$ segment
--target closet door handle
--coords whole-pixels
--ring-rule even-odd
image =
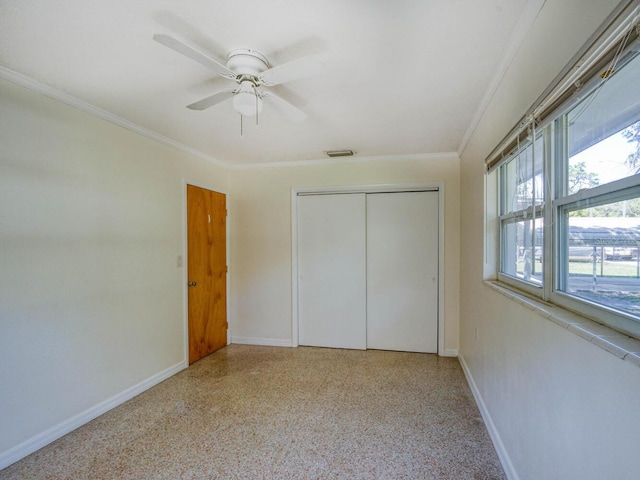
[[[189,287],[193,287],[197,286],[197,282],[189,282],[188,285]]]

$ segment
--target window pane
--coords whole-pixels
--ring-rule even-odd
[[[538,285],[542,285],[543,224],[541,217],[534,219],[521,219],[514,221],[504,222],[502,228],[502,261],[501,272],[527,282]]]
[[[636,174],[640,165],[640,81],[640,56],[637,55],[603,82],[598,76],[599,86],[567,114],[569,158],[567,181],[567,194],[574,193],[581,189],[588,188],[607,183]]]
[[[543,201],[543,143],[541,136],[536,142],[535,149],[530,143],[502,167],[504,195],[502,197],[502,213],[522,211],[533,205],[541,205]]]
[[[563,236],[566,240],[564,247],[563,264],[564,279],[561,290],[583,299],[635,315],[640,316],[640,198],[632,199],[563,213],[565,220],[562,224],[567,226]]]

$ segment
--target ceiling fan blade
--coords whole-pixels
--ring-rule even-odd
[[[154,40],[163,45],[194,60],[204,66],[213,70],[219,74],[227,78],[235,79],[235,74],[223,64],[205,54],[200,52],[192,47],[168,35],[162,34],[155,34],[153,37]]]
[[[236,90],[232,89],[219,92],[210,96],[188,105],[187,108],[194,110],[203,110],[222,102],[231,99],[235,94]]]
[[[307,114],[287,101],[276,95],[271,92],[265,92],[263,95],[263,101],[277,110],[284,116],[290,120],[298,123],[303,121],[307,118]]]
[[[307,56],[269,69],[258,76],[261,83],[268,86],[280,84],[291,81],[319,74],[324,71],[324,63],[314,56]]]

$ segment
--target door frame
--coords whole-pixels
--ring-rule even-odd
[[[298,195],[314,195],[348,193],[389,193],[415,191],[438,191],[438,305],[437,309],[438,315],[438,355],[445,355],[444,336],[445,328],[444,299],[444,182],[435,182],[414,183],[402,184],[381,184],[346,186],[328,186],[292,188],[291,193],[292,273],[292,347],[299,347],[299,313],[298,296],[299,292],[298,279],[298,226],[297,217],[298,213],[297,202]]]
[[[182,183],[182,223],[183,229],[182,248],[182,275],[183,297],[183,361],[185,366],[189,366],[188,294],[188,226],[187,203],[187,185],[191,185],[225,195],[227,213],[225,227],[226,245],[225,260],[227,265],[226,282],[226,307],[228,328],[227,331],[227,344],[231,344],[231,333],[232,323],[230,319],[230,269],[229,265],[230,253],[230,213],[231,209],[230,204],[229,195],[226,189],[221,189],[208,184],[193,180],[183,178]]]

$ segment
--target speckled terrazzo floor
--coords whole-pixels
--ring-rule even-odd
[[[289,348],[231,345],[201,360],[184,371],[0,472],[1,479],[456,479],[505,479],[503,472],[457,359],[412,353],[305,348]]]

